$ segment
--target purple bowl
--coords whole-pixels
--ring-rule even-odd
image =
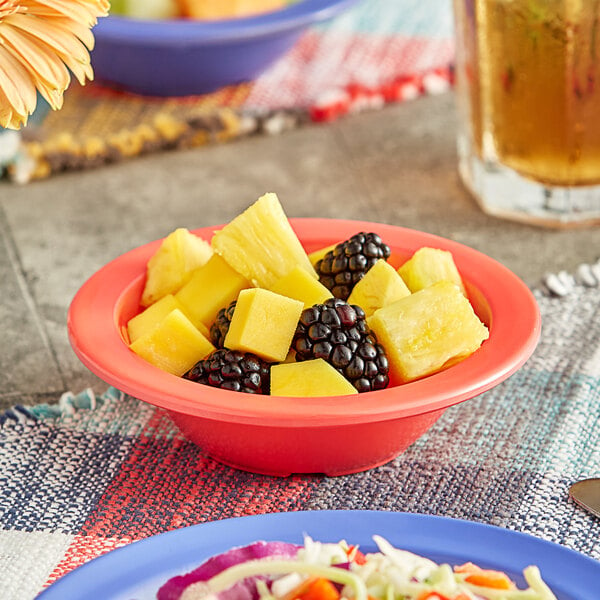
[[[189,20],[142,20],[113,16],[101,19],[94,29],[96,45],[92,53],[92,63],[97,81],[138,94],[158,96],[182,96],[208,93],[222,87],[254,79],[291,47],[308,26],[332,18],[353,4],[356,0],[303,0],[284,9],[252,17],[208,22]]]

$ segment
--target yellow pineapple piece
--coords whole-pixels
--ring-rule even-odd
[[[464,294],[465,292],[461,276],[456,266],[452,255],[449,251],[428,247],[424,247],[417,250],[408,261],[403,264],[397,271],[402,278],[411,292],[415,292],[428,286],[440,281],[450,281],[457,285]]]
[[[296,266],[286,275],[275,282],[271,289],[275,293],[304,302],[304,308],[323,303],[326,299],[334,297],[329,289],[309,274],[306,270]]]
[[[403,297],[410,295],[410,291],[396,270],[388,263],[384,260],[380,259],[370,268],[364,276],[354,287],[348,299],[348,303],[360,306],[364,310],[367,317],[371,316],[376,310],[393,302]]]
[[[175,294],[175,298],[183,305],[185,312],[195,326],[199,328],[203,325],[209,328],[214,321],[219,310],[237,298],[239,291],[250,286],[246,279],[236,271],[219,255],[214,254],[207,263],[197,269],[192,275],[191,279]]]
[[[172,294],[168,294],[148,307],[142,312],[130,319],[127,324],[127,330],[130,343],[134,342],[138,338],[154,329],[171,311],[177,308],[182,310],[183,306],[175,298]]]
[[[146,333],[150,332],[156,326],[173,310],[179,308],[185,315],[185,310],[182,304],[171,294],[165,296],[128,321],[127,326],[129,341],[131,343]],[[196,325],[200,332],[208,338],[210,338],[210,333],[208,327],[201,323]]]
[[[212,240],[212,248],[227,261],[231,267],[243,275],[254,286],[269,289],[277,280],[285,275],[296,266],[300,266],[317,279],[317,275],[311,264],[306,253],[291,226],[276,195],[272,193],[267,193],[229,223],[221,230],[215,233]]]
[[[358,390],[340,373],[326,361],[320,358],[301,362],[276,364],[271,366],[270,377],[270,394],[276,396],[301,397],[335,396],[340,395],[358,394]]]
[[[314,268],[317,262],[323,258],[327,253],[335,248],[337,244],[332,244],[328,246],[320,249],[319,249],[308,254],[308,257]]]
[[[242,290],[239,294],[234,312],[224,342],[224,346],[233,350],[239,350],[253,353],[271,362],[280,362],[286,360],[301,312],[304,306],[302,302],[264,289],[253,288]]]
[[[473,353],[489,335],[487,327],[479,320],[468,300],[454,283],[447,281],[441,281],[377,310],[367,321],[386,351],[390,365],[390,379],[395,382],[407,382],[433,373]]]
[[[181,310],[175,308],[156,326],[130,344],[130,348],[143,359],[163,370],[177,376],[181,376],[185,373],[199,361],[203,359],[215,349],[211,342],[194,326]]]
[[[183,228],[178,228],[165,238],[156,252],[149,260],[147,264],[147,276],[141,300],[141,305],[146,307],[168,294],[174,294],[188,281],[193,271],[200,266],[206,263],[213,253],[212,248],[209,243]]]

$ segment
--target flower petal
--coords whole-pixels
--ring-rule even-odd
[[[96,22],[97,18],[108,14],[110,4],[101,0],[95,0],[89,1],[83,0],[67,2],[56,0],[22,0],[21,5],[27,8],[27,13],[45,17],[50,17],[62,15],[85,24],[89,27],[93,26]]]
[[[17,128],[26,123],[28,117],[35,109],[37,102],[36,88],[54,109],[62,108],[63,94],[69,85],[72,73],[82,85],[94,78],[89,52],[94,46],[94,38],[91,29],[96,23],[98,18],[107,15],[110,7],[110,0],[0,0],[0,126]]]
[[[93,34],[90,28],[84,24],[67,17],[59,16],[52,19],[53,24],[67,31],[69,31],[76,37],[86,46],[89,51],[93,50],[95,41]]]
[[[18,11],[20,7],[16,0],[0,0],[0,20]]]
[[[15,112],[9,102],[8,98],[0,87],[0,127],[11,129],[19,129],[21,126],[26,124],[28,115],[20,115]]]
[[[20,115],[26,115],[31,114],[35,108],[37,99],[36,100],[35,86],[28,72],[23,66],[7,49],[0,45],[0,79],[2,91],[6,97],[8,104],[12,110]]]
[[[84,62],[89,60],[89,54],[85,48],[72,33],[52,24],[52,22],[36,17],[19,14],[14,14],[4,20],[4,24],[10,23],[14,27],[16,27],[39,39],[49,46],[61,52],[71,55],[75,59]]]
[[[34,80],[42,79],[57,89],[64,90],[68,87],[70,80],[69,72],[55,51],[37,38],[19,30],[15,30],[11,27],[5,27],[0,31],[8,48],[29,72]]]
[[[53,110],[58,110],[62,107],[64,99],[62,91],[59,91],[42,81],[37,81],[37,89]]]

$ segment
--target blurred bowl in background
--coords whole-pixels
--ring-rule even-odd
[[[96,44],[92,54],[92,63],[97,81],[134,93],[156,96],[182,96],[209,93],[221,87],[255,79],[277,59],[290,49],[308,26],[334,17],[352,5],[357,0],[302,0],[283,9],[251,17],[212,21],[203,21],[183,19],[158,21],[112,16],[101,19],[94,29]]]

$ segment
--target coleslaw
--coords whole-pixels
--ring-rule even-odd
[[[305,536],[303,547],[279,542],[261,542],[235,549],[211,559],[192,572],[169,580],[159,591],[158,600],[556,600],[556,596],[544,581],[538,568],[532,565],[522,571],[527,587],[520,587],[503,571],[484,569],[470,562],[460,565],[439,564],[425,557],[394,547],[383,536],[373,535],[377,551],[363,554],[360,549],[343,540],[337,543],[324,543]]]

